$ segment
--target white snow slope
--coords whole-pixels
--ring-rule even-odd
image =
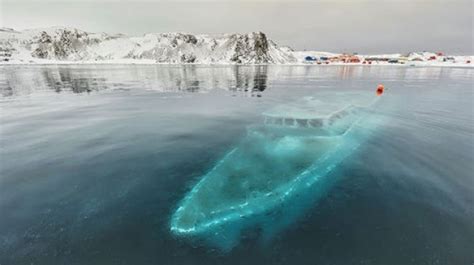
[[[372,55],[358,55],[360,63],[347,63],[337,59],[341,54],[314,51],[294,51],[287,47],[280,47],[272,41],[268,39],[264,33],[256,32],[244,34],[195,35],[183,33],[155,33],[147,34],[141,37],[131,37],[120,34],[113,35],[104,33],[90,33],[78,29],[65,27],[52,27],[19,31],[7,28],[0,28],[0,64],[45,64],[110,63],[181,64],[185,63],[206,64],[322,64],[319,60],[307,62],[306,57],[310,56],[315,58],[326,57],[337,58],[321,65],[332,64],[365,64],[365,61],[375,57],[399,60],[399,64],[410,66],[474,67],[473,56],[437,56],[435,60],[430,59],[437,54],[424,52],[423,53]],[[376,61],[369,65],[390,65],[394,64],[386,61]]]
[[[24,63],[47,63],[53,61],[74,62],[119,61],[141,61],[159,63],[241,64],[276,64],[296,62],[295,58],[290,50],[278,47],[275,43],[268,39],[264,33],[256,32],[245,34],[197,35],[178,33],[147,34],[141,37],[129,37],[122,35],[110,35],[103,33],[89,33],[78,29],[61,27],[27,30],[21,32],[10,29],[0,29],[0,56],[7,58],[9,62]]]

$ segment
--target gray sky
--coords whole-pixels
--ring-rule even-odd
[[[205,1],[198,0],[178,1],[124,0],[120,1],[98,0],[58,0],[54,1],[28,0],[0,0],[0,26],[20,29],[51,26],[70,26],[94,32],[124,33],[130,35],[141,35],[147,32],[167,32],[212,33],[262,31],[280,45],[287,45],[298,50],[320,50],[324,51],[373,53],[419,51],[426,50],[447,52],[453,54],[473,54],[473,0],[447,0],[443,1],[429,0],[380,0],[366,1],[362,0],[300,1],[282,0],[278,1],[266,0],[255,1],[237,0]]]

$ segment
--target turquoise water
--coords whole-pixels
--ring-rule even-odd
[[[237,245],[247,229],[260,229],[264,243],[268,244],[277,234],[297,221],[300,215],[316,204],[318,199],[324,196],[337,180],[330,174],[341,162],[349,157],[372,136],[385,119],[381,115],[377,115],[381,97],[368,93],[316,93],[311,97],[306,97],[301,100],[279,105],[263,114],[264,125],[250,126],[242,141],[216,162],[214,167],[200,179],[177,207],[170,224],[171,231],[178,236],[197,238],[223,251],[227,252]]]
[[[474,158],[473,87],[473,70],[449,68],[267,66],[248,67],[160,66],[3,66],[0,73],[1,108],[0,155],[0,264],[325,264],[469,264],[473,262],[474,234],[474,180],[472,176]],[[170,219],[180,202],[193,187],[222,157],[245,139],[249,127],[263,123],[261,114],[277,106],[321,93],[352,92],[372,93],[379,82],[388,88],[383,103],[377,106],[377,115],[385,121],[367,140],[326,176],[333,182],[316,200],[306,197],[284,207],[294,217],[273,232],[269,240],[262,243],[263,227],[245,229],[238,239],[239,243],[224,252],[204,240],[177,236],[170,232]],[[275,215],[268,215],[267,223],[271,223]],[[294,208],[303,209],[297,213],[290,212]]]

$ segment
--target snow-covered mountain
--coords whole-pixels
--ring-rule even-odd
[[[4,28],[0,29],[0,57],[5,61],[16,62],[20,63],[62,61],[74,62],[79,61],[111,61],[136,60],[163,63],[168,63],[241,64],[272,64],[291,63],[296,61],[291,49],[278,47],[274,42],[268,39],[264,33],[256,32],[245,34],[197,35],[182,33],[147,34],[141,37],[130,37],[123,35],[112,35],[104,33],[90,33],[75,28],[57,27],[37,29],[20,31]]]
[[[208,64],[285,64],[346,65],[350,64],[359,65],[391,65],[424,66],[473,67],[474,56],[448,56],[440,53],[420,52],[422,53],[368,55],[344,54],[315,51],[295,51],[287,47],[280,47],[272,41],[262,32],[254,32],[246,34],[235,34],[197,35],[182,33],[153,33],[138,37],[132,37],[121,34],[92,33],[73,28],[63,27],[52,27],[19,31],[8,28],[0,28],[0,64],[18,64],[41,63],[51,64],[68,63],[160,63],[181,64],[185,63]]]

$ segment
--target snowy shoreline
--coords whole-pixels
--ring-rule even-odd
[[[474,68],[474,56],[457,56],[447,55],[442,52],[412,52],[405,54],[398,53],[392,54],[366,55],[312,51],[295,51],[288,47],[279,46],[262,32],[219,34],[157,33],[151,33],[138,37],[131,37],[120,34],[92,33],[69,27],[54,27],[21,31],[5,28],[0,28],[0,65],[150,65],[205,65],[209,66],[248,65],[328,66],[382,66],[441,67]]]
[[[211,66],[215,67],[240,66],[295,66],[318,67],[348,66],[373,67],[432,67],[455,68],[474,68],[474,64],[450,63],[428,63],[406,64],[396,64],[384,63],[372,64],[350,63],[313,64],[303,63],[291,63],[277,64],[269,63],[247,64],[223,63],[162,63],[151,60],[137,60],[129,61],[115,60],[113,61],[61,61],[39,62],[16,62],[12,61],[8,62],[0,62],[0,66],[49,66],[56,65],[60,66],[77,65],[146,65],[169,66]]]

